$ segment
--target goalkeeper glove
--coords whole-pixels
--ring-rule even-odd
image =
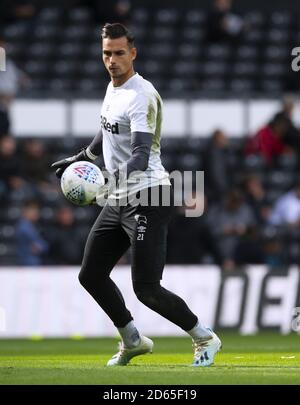
[[[87,161],[92,162],[93,160],[87,154],[86,150],[82,149],[78,154],[71,157],[69,157],[53,163],[50,168],[56,169],[56,177],[61,178],[64,171],[68,166],[75,162],[80,161]]]

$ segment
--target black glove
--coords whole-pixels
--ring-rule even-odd
[[[62,178],[61,177],[65,169],[70,165],[75,162],[80,161],[87,161],[92,162],[93,160],[88,157],[85,149],[82,149],[78,154],[59,161],[55,162],[51,165],[51,168],[57,169],[55,173],[58,178]]]

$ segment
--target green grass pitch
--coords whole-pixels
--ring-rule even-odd
[[[96,339],[54,339],[32,340],[24,339],[0,340],[0,384],[147,384],[169,384],[173,385],[204,384],[300,384],[300,336],[296,334],[284,336],[274,333],[261,333],[255,336],[243,337],[234,332],[219,333],[223,343],[223,350],[216,356],[214,365],[206,368],[195,368],[190,366],[192,358],[191,340],[187,338],[154,338],[154,353],[134,358],[129,366],[124,367],[106,368],[105,363],[116,351],[117,339],[100,338]]]

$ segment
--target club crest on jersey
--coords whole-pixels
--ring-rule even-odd
[[[147,217],[143,215],[136,214],[134,217],[138,224],[139,225],[141,225],[143,223],[145,225],[147,225]]]
[[[117,122],[113,124],[109,122],[108,121],[106,117],[101,115],[101,127],[107,131],[107,132],[111,132],[113,134],[119,134],[119,126]]]

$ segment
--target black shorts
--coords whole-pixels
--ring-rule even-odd
[[[92,228],[88,237],[85,249],[83,261],[87,269],[95,269],[94,271],[100,272],[99,276],[108,275],[121,257],[128,249],[131,244],[132,250],[132,279],[136,282],[155,282],[161,280],[166,257],[168,223],[169,223],[173,210],[174,202],[172,186],[158,186],[148,189],[152,191],[156,189],[161,196],[163,192],[170,193],[170,204],[166,206],[162,204],[161,197],[158,205],[150,205],[144,206],[140,204],[135,206],[130,204],[123,206],[113,206],[106,204],[103,208],[100,214]]]

